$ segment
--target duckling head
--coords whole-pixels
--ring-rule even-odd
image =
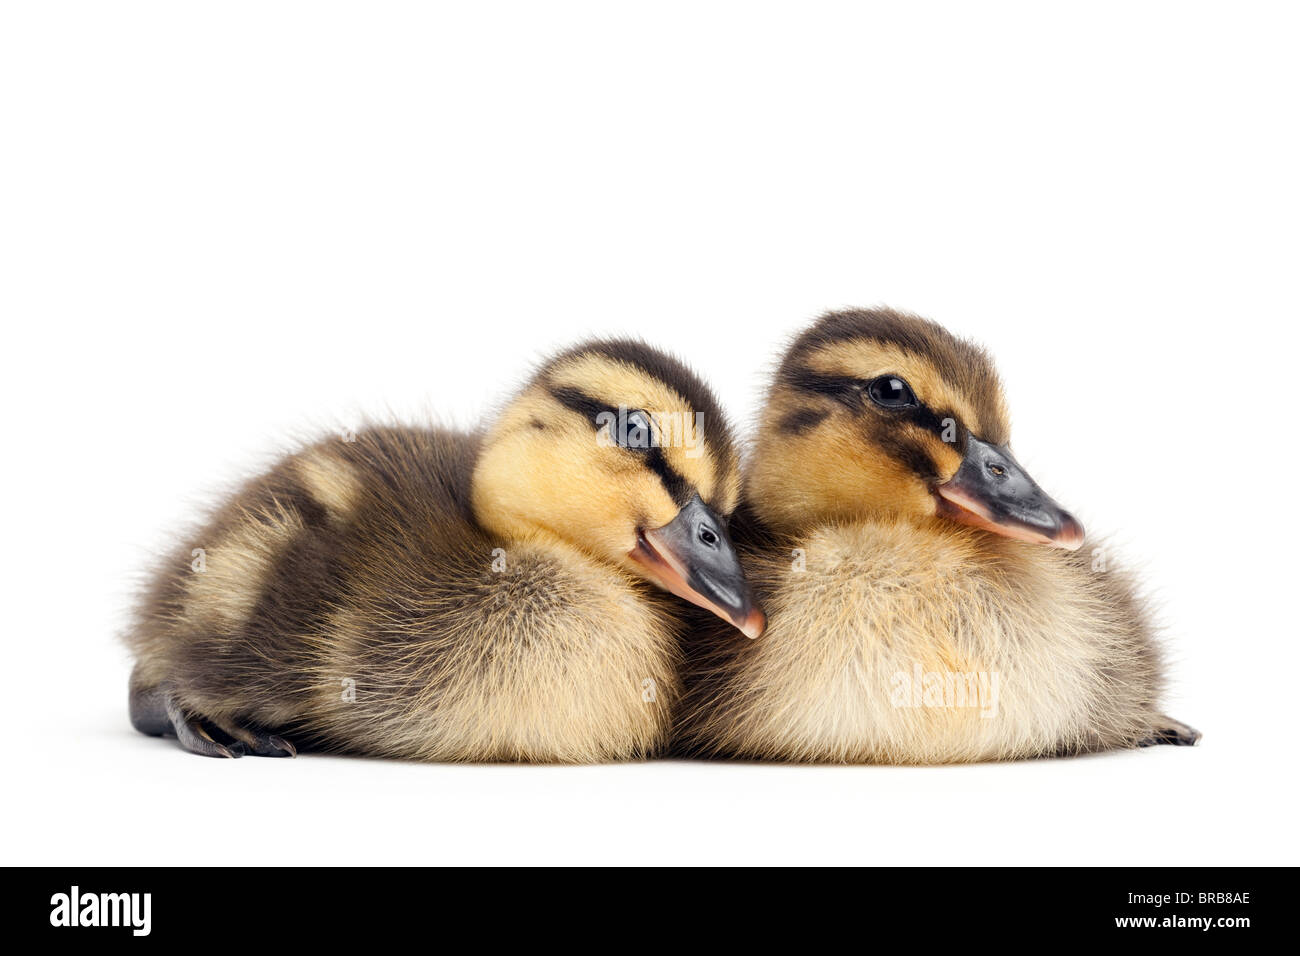
[[[473,476],[472,503],[479,524],[511,541],[539,536],[559,539],[715,613],[755,639],[766,622],[748,584],[727,531],[728,520],[738,501],[741,485],[737,455],[722,411],[709,389],[682,363],[638,341],[594,341],[569,350],[548,361],[504,410],[486,436]]]
[[[914,521],[954,521],[1013,538],[1076,550],[1084,540],[1079,522],[1044,493],[1010,453],[1008,416],[1001,386],[990,358],[982,349],[917,316],[881,309],[828,313],[797,337],[781,361],[765,407],[746,491],[759,517],[774,528],[794,531],[813,523],[888,515]]]

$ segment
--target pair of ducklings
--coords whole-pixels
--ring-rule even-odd
[[[636,341],[595,341],[552,357],[483,433],[381,426],[306,447],[243,487],[153,578],[132,632],[131,720],[143,733],[175,736],[188,751],[209,756],[290,756],[298,748],[439,761],[598,762],[670,753],[793,761],[935,763],[1025,758],[1161,743],[1192,744],[1200,735],[1158,710],[1163,670],[1151,628],[1127,577],[1092,568],[1079,523],[1039,489],[1008,451],[1007,410],[989,356],[928,320],[887,310],[829,313],[796,339],[779,365],[745,474],[725,419],[709,388],[679,361]]]

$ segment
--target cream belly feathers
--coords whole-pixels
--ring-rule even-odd
[[[743,562],[768,615],[768,629],[758,642],[740,641],[703,621],[689,644],[688,690],[678,728],[679,750],[696,754],[796,761],[942,763],[1068,754],[1149,743],[1194,743],[1197,732],[1160,714],[1162,668],[1150,625],[1128,579],[1091,543],[1082,543],[1082,529],[1025,475],[1007,449],[1006,416],[995,374],[984,353],[919,318],[879,310],[829,315],[798,339],[784,358],[768,401],[733,531]]]
[[[186,749],[209,756],[290,755],[300,747],[429,760],[601,761],[647,756],[663,747],[680,690],[680,602],[648,582],[668,588],[754,631],[762,627],[726,535],[725,520],[738,498],[739,475],[726,424],[706,387],[679,363],[636,342],[597,342],[567,352],[548,363],[483,436],[416,428],[374,428],[307,447],[246,486],[178,549],[153,580],[128,640],[138,662],[131,681],[131,720],[143,733],[176,735]],[[695,446],[659,442],[661,425],[673,415],[690,416]],[[603,413],[621,410],[644,430],[613,427]]]

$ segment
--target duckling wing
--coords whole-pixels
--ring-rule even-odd
[[[302,746],[425,759],[582,761],[635,756],[653,751],[667,734],[667,714],[677,694],[676,639],[671,619],[641,585],[562,546],[526,542],[505,547],[475,524],[470,505],[470,484],[479,437],[439,429],[378,428],[310,446],[247,485],[160,571],[146,597],[131,642],[139,662],[132,683],[142,696],[164,687],[173,710],[200,724],[186,740],[226,731],[273,732]]]

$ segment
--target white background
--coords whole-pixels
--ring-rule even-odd
[[[1296,863],[1296,332],[1300,157],[1296,14],[1281,4],[721,4],[656,4],[6,3],[0,16],[0,311],[4,325],[4,787],[4,862],[61,864],[304,862]],[[470,424],[492,409],[547,351],[589,334],[639,334],[692,360],[747,432],[770,364],[785,339],[825,308],[883,303],[920,312],[990,346],[1008,383],[1019,456],[1045,487],[1143,571],[1175,656],[1169,712],[1204,731],[1203,744],[1077,759],[948,768],[808,767],[666,763],[571,768],[435,766],[332,758],[203,760],[129,730],[125,707],[128,658],[118,639],[138,574],[204,502],[300,436],[386,410]]]

